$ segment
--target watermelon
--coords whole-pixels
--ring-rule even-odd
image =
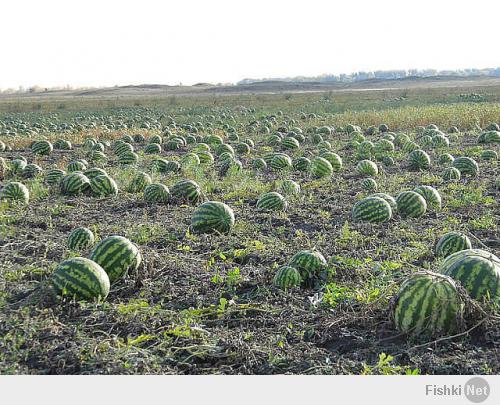
[[[135,152],[131,152],[127,151],[119,155],[118,162],[121,165],[130,165],[135,164],[139,161],[139,157]]]
[[[378,186],[375,180],[371,178],[366,178],[361,181],[361,188],[366,191],[370,192],[375,191],[377,190]]]
[[[42,173],[42,171],[43,171],[41,167],[35,164],[31,163],[26,165],[22,173],[23,177],[26,178],[34,178]]]
[[[392,209],[390,204],[385,199],[375,196],[370,196],[359,201],[353,206],[352,213],[352,217],[355,222],[361,222],[380,223],[389,221],[392,217]]]
[[[216,232],[225,233],[229,232],[235,223],[235,219],[233,211],[229,206],[221,202],[213,201],[207,201],[196,208],[192,215],[191,224],[192,230],[197,233],[207,233]]]
[[[84,172],[87,168],[85,164],[82,161],[78,160],[77,161],[73,161],[69,163],[67,167],[67,171],[71,173],[72,172]]]
[[[257,158],[252,161],[252,167],[257,171],[263,171],[267,169],[267,164],[264,159],[260,158]]]
[[[144,201],[151,203],[158,203],[167,204],[170,199],[170,192],[167,186],[159,183],[154,183],[147,185],[144,189]]]
[[[90,180],[91,180],[98,176],[102,175],[107,176],[107,172],[104,169],[96,167],[92,167],[94,168],[87,169],[83,174]]]
[[[95,241],[94,235],[90,229],[84,227],[80,227],[73,230],[70,234],[68,238],[68,248],[72,250],[83,250],[88,248],[94,245]]]
[[[319,156],[327,160],[331,165],[334,171],[340,171],[342,167],[343,163],[341,157],[337,154],[329,151],[325,151],[319,154],[321,155]]]
[[[137,270],[142,260],[141,254],[135,244],[126,238],[114,235],[116,236],[111,236],[99,242],[91,253],[89,258],[101,266],[108,275],[111,283],[113,283],[120,279],[125,277],[127,273]]]
[[[279,187],[279,189],[280,193],[286,196],[300,194],[301,189],[300,185],[296,182],[292,180],[285,180],[283,181],[282,181]]]
[[[144,172],[140,171],[137,171],[134,175],[134,176],[127,189],[128,192],[135,193],[142,192],[146,186],[152,183],[152,180],[150,176]]]
[[[200,159],[197,154],[191,152],[183,155],[180,161],[181,166],[185,168],[200,165]]]
[[[214,163],[214,156],[208,151],[200,151],[196,153],[196,154],[200,162],[200,164],[210,164]]]
[[[445,258],[443,262],[439,265],[439,272],[442,273],[456,262],[466,256],[477,256],[482,257],[500,264],[500,259],[495,255],[487,251],[480,249],[466,249],[454,253]]]
[[[436,246],[436,252],[437,256],[442,257],[447,257],[452,254],[460,251],[473,248],[472,247],[470,240],[465,234],[458,232],[448,232],[439,239]]]
[[[83,173],[77,172],[73,172],[63,177],[60,183],[61,190],[62,194],[69,195],[77,195],[82,193],[89,189],[90,185],[90,181]]]
[[[467,157],[458,157],[453,161],[452,166],[460,171],[462,177],[467,175],[475,177],[479,174],[479,167],[477,163],[474,159]]]
[[[408,157],[408,161],[410,169],[415,170],[420,170],[429,169],[431,163],[429,155],[423,150],[417,149],[409,153]]]
[[[442,206],[442,201],[441,196],[438,191],[434,188],[426,185],[422,185],[417,187],[413,190],[422,196],[426,201],[428,208],[433,208],[437,210],[440,210]]]
[[[55,150],[70,150],[72,149],[72,145],[71,142],[68,141],[63,139],[60,139],[56,141],[53,146]]]
[[[297,269],[298,270],[303,281],[310,281],[315,278],[319,276],[322,271],[326,268],[327,262],[323,255],[320,252],[311,250],[304,250],[297,253],[289,260],[288,265]]]
[[[273,279],[273,285],[281,289],[285,290],[296,287],[300,287],[302,280],[299,270],[293,267],[285,265],[277,269],[277,271]]]
[[[312,159],[310,165],[309,169],[311,174],[315,177],[319,178],[332,176],[333,172],[333,168],[330,162],[324,158],[319,156]]]
[[[29,203],[30,195],[29,191],[25,185],[19,182],[10,182],[4,187],[0,190],[0,201],[6,201],[10,203],[20,203],[26,205]]]
[[[256,205],[257,209],[267,211],[285,211],[288,206],[286,199],[280,194],[276,192],[269,192],[261,195],[258,200]]]
[[[440,271],[444,274],[460,282],[472,298],[479,300],[489,299],[500,304],[500,260],[496,256],[484,251],[477,249],[465,249],[457,252],[447,257],[440,267]]]
[[[428,272],[419,272],[412,275],[402,283],[396,297],[394,311],[394,321],[398,330],[409,335],[431,337],[454,334],[459,330],[459,321],[463,314],[462,303],[455,282],[449,277],[439,274]]]
[[[161,145],[153,143],[150,143],[145,147],[144,152],[146,154],[160,154],[162,151]]]
[[[396,212],[397,210],[397,205],[396,201],[393,197],[388,194],[384,193],[375,193],[368,196],[369,197],[378,197],[383,199],[388,202],[391,208],[392,212]]]
[[[196,203],[200,202],[203,197],[201,189],[199,185],[195,182],[191,180],[181,180],[172,186],[171,191],[172,197],[175,199],[192,203]]]
[[[492,150],[484,150],[481,154],[481,159],[484,160],[491,160],[495,161],[498,160],[498,155],[496,151]]]
[[[280,153],[275,153],[277,154],[274,154],[269,164],[269,165],[273,170],[278,171],[283,171],[292,168],[292,161],[290,157],[288,155]]]
[[[118,194],[118,187],[115,181],[110,176],[106,175],[99,175],[95,177],[90,181],[90,187],[93,193],[97,196],[105,197]]]
[[[443,171],[442,176],[443,180],[448,181],[459,181],[461,178],[461,174],[459,170],[454,167],[450,167],[448,168],[447,168]]]
[[[52,276],[50,282],[55,291],[58,296],[68,297],[86,301],[104,300],[108,295],[110,288],[110,279],[102,267],[93,261],[82,257],[75,257],[64,261],[59,264]]]
[[[285,150],[290,149],[288,150],[298,149],[300,148],[300,144],[298,140],[293,137],[289,136],[284,139],[281,144],[281,147]]]
[[[368,160],[364,159],[366,160],[362,160],[357,164],[356,168],[358,175],[374,176],[378,175],[378,169],[377,164],[372,161]]]
[[[450,154],[449,153],[445,153],[439,156],[439,163],[442,165],[448,165],[452,164],[455,158]]]
[[[299,158],[294,159],[292,163],[293,169],[300,172],[304,172],[308,171],[311,164],[311,162],[308,158],[304,157],[297,157]]]
[[[33,152],[34,153],[40,155],[49,155],[53,150],[53,146],[50,142],[45,140],[40,140],[42,141],[37,141],[33,143],[31,148]]]
[[[406,191],[401,193],[397,196],[396,200],[398,211],[402,216],[406,217],[417,218],[422,216],[426,212],[427,208],[427,204],[425,199],[419,194],[413,191]]]

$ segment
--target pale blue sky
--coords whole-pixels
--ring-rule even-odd
[[[388,0],[366,1],[290,1],[256,0],[249,2],[233,0],[193,1],[112,0],[60,1],[10,0],[0,2],[0,88],[35,85],[50,86],[64,85],[89,86],[158,83],[234,82],[247,77],[273,77],[346,73],[364,70],[423,68],[446,69],[500,67],[498,16],[500,8],[496,0],[476,0],[472,2],[442,0],[398,1]]]

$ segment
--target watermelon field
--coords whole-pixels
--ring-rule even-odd
[[[459,95],[424,95],[372,93],[366,96],[321,94],[191,96],[150,100],[46,102],[17,105],[0,102],[0,374],[498,374],[500,370],[500,169],[500,99],[498,93],[473,101]]]

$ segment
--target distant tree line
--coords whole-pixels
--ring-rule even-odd
[[[500,67],[495,68],[448,70],[424,69],[396,70],[381,70],[370,72],[361,71],[349,74],[338,74],[340,75],[326,74],[311,77],[303,76],[280,78],[269,78],[255,79],[247,78],[240,81],[236,84],[241,85],[266,81],[304,82],[312,82],[329,83],[334,82],[349,83],[373,79],[401,79],[411,77],[420,77],[453,76],[464,77],[475,76],[500,77]]]

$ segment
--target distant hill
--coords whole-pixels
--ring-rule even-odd
[[[343,74],[337,75],[325,74],[313,77],[300,76],[294,77],[280,78],[244,79],[237,83],[239,85],[244,85],[261,82],[308,82],[329,83],[333,82],[346,83],[350,83],[375,79],[386,80],[413,78],[450,77],[475,77],[479,76],[490,77],[500,77],[500,67],[495,68],[477,69],[447,70],[423,69],[397,70],[382,70],[371,72],[366,72],[362,71],[349,74]]]

